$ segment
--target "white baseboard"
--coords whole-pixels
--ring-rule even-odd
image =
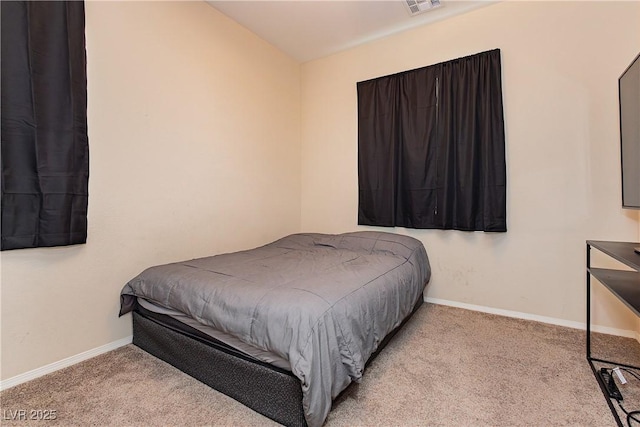
[[[430,303],[455,307],[492,314],[521,319],[534,321],[577,329],[586,330],[586,323],[571,321],[526,313],[489,307],[464,303],[448,300],[427,297],[425,301]],[[612,335],[633,338],[640,341],[640,337],[636,331],[628,330],[596,325],[591,325],[591,331]]]
[[[127,337],[64,359],[42,367],[16,376],[0,382],[0,391],[4,390],[86,360],[128,344],[132,343],[132,336]],[[425,302],[441,305],[449,306],[508,317],[534,321],[577,329],[586,330],[586,324],[584,323],[525,313],[514,311],[482,306],[435,298],[427,297]],[[634,331],[594,325],[593,324],[592,331],[613,335],[633,338],[639,341],[640,336]]]
[[[7,389],[42,376],[73,365],[97,356],[128,344],[132,343],[132,336],[127,337],[84,352],[64,359],[2,381],[0,381],[0,391]]]

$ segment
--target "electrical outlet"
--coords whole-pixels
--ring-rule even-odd
[[[608,392],[609,397],[620,401],[623,400],[622,394],[615,383],[614,379],[611,375],[606,368],[601,368],[599,373],[600,377]]]

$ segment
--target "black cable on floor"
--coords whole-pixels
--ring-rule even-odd
[[[636,423],[640,423],[640,418],[636,418],[636,416],[640,416],[640,410],[627,411],[622,404],[620,399],[615,399],[617,402],[620,408],[626,416],[627,426],[632,427],[631,422],[633,419]],[[619,367],[618,369],[622,370],[628,373],[640,381],[640,375],[626,368]],[[606,369],[609,371],[613,380],[613,373],[614,369]]]

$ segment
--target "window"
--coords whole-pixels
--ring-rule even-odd
[[[35,247],[68,245],[86,242],[87,230],[88,178],[89,168],[87,124],[86,63],[84,28],[84,2],[29,2],[1,2],[1,34],[2,184],[2,250]]]
[[[358,141],[359,201],[358,224],[393,227],[452,229],[471,231],[506,231],[506,174],[504,125],[502,99],[500,51],[496,50],[358,83]]]

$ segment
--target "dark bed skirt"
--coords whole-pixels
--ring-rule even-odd
[[[306,426],[302,404],[302,393],[299,380],[292,373],[246,357],[227,347],[207,340],[195,330],[191,331],[178,329],[169,317],[148,312],[138,306],[133,313],[133,344],[222,393],[236,400],[259,413],[285,426]],[[414,307],[411,314],[383,340],[377,351],[367,360],[367,365],[373,360],[395,334],[422,304],[422,296]]]
[[[288,426],[306,426],[302,404],[302,393],[299,380],[291,373],[285,373],[238,357],[207,343],[161,325],[155,321],[133,312],[133,344],[213,388],[281,424]]]

